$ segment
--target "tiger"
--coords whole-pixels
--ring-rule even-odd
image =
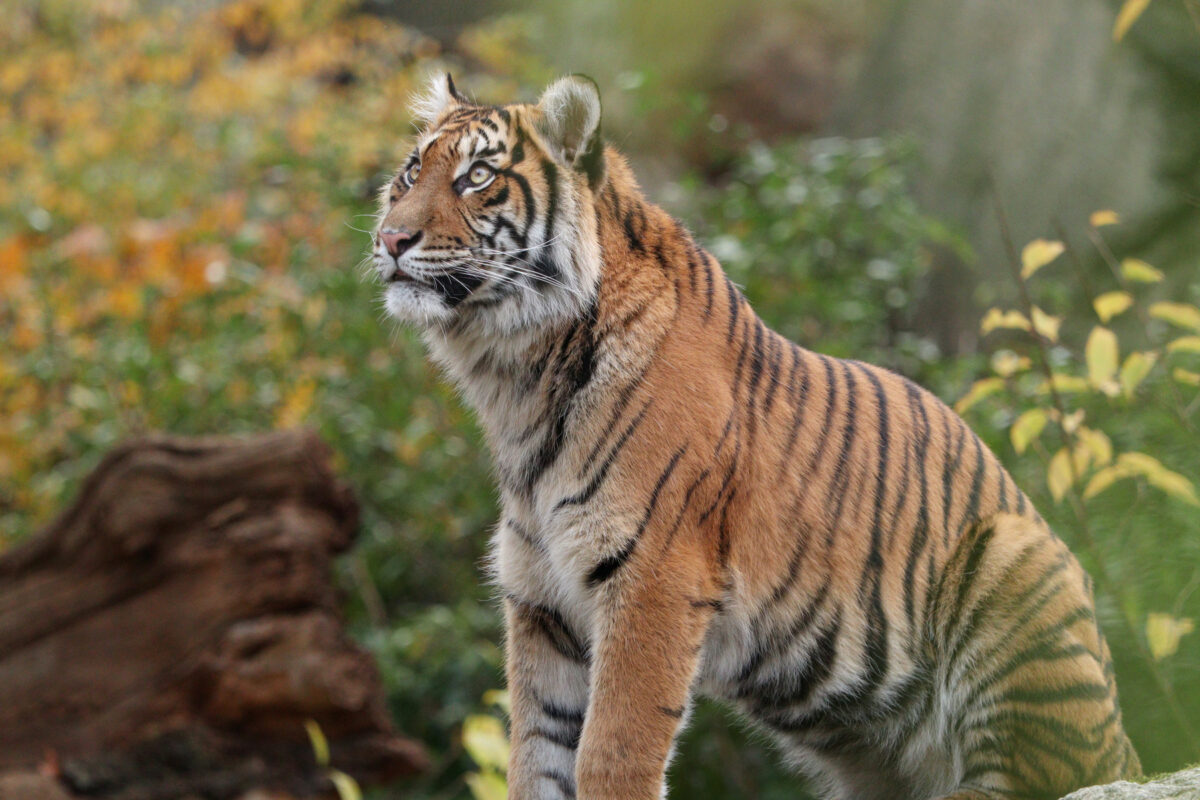
[[[602,139],[599,87],[581,75],[549,84],[536,104],[483,105],[462,94],[447,73],[413,107],[422,132],[382,195],[370,256],[389,316],[418,330],[431,357],[476,414],[492,458],[501,511],[486,563],[503,608],[511,748],[507,776],[511,800],[646,800],[667,797],[666,770],[697,696],[725,702],[774,739],[782,754],[823,798],[983,800],[1056,798],[1076,788],[1140,774],[1139,760],[1122,726],[1110,653],[1096,621],[1092,581],[987,446],[935,395],[882,367],[813,353],[767,328],[717,262],[680,223],[645,198],[626,159]]]

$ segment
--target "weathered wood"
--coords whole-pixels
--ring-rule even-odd
[[[329,788],[313,760],[304,727],[305,719],[315,719],[331,742],[334,765],[370,784],[418,771],[426,759],[419,746],[396,736],[387,717],[379,676],[371,658],[344,633],[331,578],[331,559],[350,546],[358,519],[353,495],[329,470],[329,451],[313,434],[288,432],[243,439],[148,438],[126,444],[105,457],[86,481],[76,503],[43,532],[0,556],[0,772],[26,770],[51,760],[68,790],[118,798],[235,797],[252,787],[277,787],[301,797]]]

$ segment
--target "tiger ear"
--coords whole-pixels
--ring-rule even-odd
[[[413,100],[410,110],[416,120],[427,125],[433,123],[446,111],[452,107],[463,105],[470,105],[470,100],[459,92],[450,73],[432,75],[425,90]]]
[[[570,167],[585,172],[594,190],[604,178],[603,145],[600,133],[601,109],[598,86],[593,80],[581,75],[571,75],[558,80],[546,89],[539,100],[538,132],[552,150],[554,156]]]

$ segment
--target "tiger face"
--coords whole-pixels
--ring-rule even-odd
[[[543,328],[579,317],[594,300],[600,276],[601,260],[596,231],[594,198],[604,178],[598,90],[590,80],[569,76],[548,88],[537,105],[476,106],[456,90],[449,75],[437,79],[413,111],[427,124],[408,157],[382,193],[378,224],[374,232],[372,258],[377,275],[385,285],[384,304],[389,315],[422,328],[461,334],[470,331],[493,336]]]

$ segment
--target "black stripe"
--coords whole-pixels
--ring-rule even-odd
[[[725,280],[730,308],[730,316],[727,335],[727,343],[732,343],[735,329],[738,321],[740,301],[740,294],[732,282],[726,276]]]
[[[959,533],[968,526],[976,522],[981,500],[981,491],[986,470],[986,465],[984,457],[983,445],[978,437],[972,433],[971,437],[973,441],[976,456],[968,502],[958,526]]]
[[[589,572],[586,581],[590,588],[607,580],[626,563],[631,556],[641,536],[647,527],[657,504],[661,491],[687,449],[687,444],[676,451],[666,468],[660,476],[651,494],[642,520],[633,536],[626,542],[618,553],[603,559]]]
[[[918,432],[915,444],[915,458],[918,465],[919,485],[918,516],[917,526],[910,544],[904,575],[904,599],[905,617],[914,633],[916,628],[914,603],[915,575],[916,564],[928,541],[929,525],[929,511],[927,503],[927,475],[926,458],[931,429],[920,391],[910,381],[905,383],[914,426]],[[913,639],[914,647],[919,644],[914,634]]]
[[[563,498],[554,506],[557,510],[569,505],[578,505],[586,502],[591,499],[604,482],[611,466],[634,432],[640,425],[652,401],[648,401],[625,429],[614,445],[607,454],[599,469],[583,490],[575,495]]]
[[[950,427],[950,413],[943,413],[944,425],[947,439],[943,465],[943,531],[944,545],[948,545],[950,536],[950,514],[953,496],[952,491],[954,481],[958,476],[958,469],[967,432],[964,425],[956,425],[960,435],[953,459],[951,459],[949,449],[954,440]]]
[[[590,660],[590,653],[588,648],[571,630],[562,616],[557,610],[538,604],[525,601],[510,593],[507,597],[521,617],[537,627],[543,634],[558,654],[569,661],[580,664],[588,664]]]

